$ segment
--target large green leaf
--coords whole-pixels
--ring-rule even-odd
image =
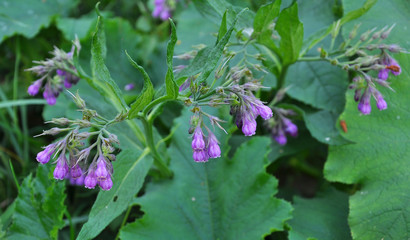
[[[360,33],[373,28],[376,27],[380,29],[387,25],[391,25],[396,24],[395,28],[391,32],[389,36],[386,40],[387,43],[397,43],[397,41],[406,38],[410,35],[410,30],[408,27],[410,22],[409,18],[410,6],[410,2],[406,0],[395,0],[385,1],[379,0],[369,11],[368,13],[360,17],[357,21],[361,23],[360,29]],[[358,3],[363,3],[365,0],[343,0],[343,4],[345,11],[350,11],[356,7]],[[354,26],[354,23],[353,22],[346,24],[342,31],[346,39]],[[410,41],[400,41],[400,45],[408,50],[410,47]]]
[[[16,200],[15,209],[13,215],[13,222],[7,234],[7,239],[13,240],[30,239],[58,239],[58,230],[64,226],[63,215],[66,208],[64,204],[65,196],[65,186],[64,182],[60,182],[53,179],[48,165],[40,165],[37,170],[36,178],[33,178],[30,174],[23,182],[19,194]]]
[[[223,158],[212,159],[207,163],[196,163],[192,158],[191,141],[187,134],[189,117],[189,112],[185,111],[184,116],[178,119],[176,123],[180,126],[170,147],[171,163],[171,168],[174,172],[174,178],[170,181],[159,182],[148,186],[145,195],[138,200],[145,214],[142,218],[128,225],[122,230],[120,235],[121,239],[259,239],[273,231],[283,229],[284,221],[290,218],[291,206],[287,203],[272,196],[276,193],[277,181],[271,176],[265,172],[266,156],[270,142],[269,138],[256,137],[240,147],[232,159],[226,157],[228,148],[226,137],[217,135],[223,146],[222,150],[224,154]]]
[[[349,223],[354,239],[410,239],[410,207],[409,203],[410,195],[410,147],[410,113],[408,109],[409,100],[408,93],[410,87],[408,66],[410,66],[410,55],[395,56],[402,66],[402,74],[396,77],[391,76],[393,92],[386,89],[380,89],[388,104],[388,110],[378,111],[372,99],[372,113],[366,116],[360,115],[357,109],[357,103],[353,101],[353,92],[349,90],[346,96],[347,100],[345,112],[340,117],[346,121],[348,132],[342,135],[357,144],[330,147],[328,160],[325,165],[325,177],[331,181],[336,181],[348,184],[357,184],[359,189],[350,199],[350,206]]]
[[[299,62],[289,67],[285,86],[289,87],[287,94],[294,98],[299,100],[314,107],[336,112],[341,112],[343,109],[345,101],[344,96],[348,84],[347,77],[347,73],[339,68],[331,65],[325,62]]]
[[[279,50],[281,54],[283,62],[283,65],[288,65],[294,63],[299,57],[299,53],[302,47],[303,41],[303,25],[300,21],[298,15],[298,5],[296,2],[291,6],[285,9],[280,13],[278,19],[276,23],[276,29],[280,36],[281,37]]]
[[[107,191],[100,191],[100,192],[91,210],[88,221],[83,226],[79,234],[77,239],[91,239],[96,237],[108,224],[122,213],[131,203],[141,188],[144,182],[144,180],[153,162],[152,158],[148,156],[149,150],[146,149],[144,152],[135,149],[122,151],[118,156],[117,161],[113,163],[114,170],[113,181],[113,186],[111,190]]]
[[[328,186],[325,191],[319,192],[315,198],[311,199],[306,199],[298,197],[294,197],[294,208],[293,217],[289,224],[292,228],[289,232],[289,240],[304,240],[308,239],[311,240],[315,239],[324,240],[328,239],[337,240],[346,240],[351,239],[350,232],[347,220],[348,216],[348,195]]]
[[[16,34],[20,34],[26,37],[31,38],[37,34],[42,27],[48,27],[54,17],[60,15],[66,15],[69,11],[69,10],[77,5],[78,1],[64,0],[51,1],[33,0],[3,0],[0,4],[0,43],[5,39]]]

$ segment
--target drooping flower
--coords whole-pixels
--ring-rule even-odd
[[[275,140],[277,142],[281,145],[285,145],[287,143],[287,139],[283,130],[281,129],[277,129],[279,130],[275,133],[273,133],[273,137]]]
[[[217,158],[221,156],[221,150],[218,144],[220,144],[219,143],[215,135],[210,131],[209,132],[208,137],[208,141],[207,145],[208,153],[209,158]]]
[[[42,151],[38,153],[36,159],[39,163],[44,164],[48,163],[51,157],[55,150],[55,144],[50,144]]]
[[[104,156],[101,153],[97,161],[97,166],[95,171],[95,175],[99,181],[108,178],[109,176],[110,175],[108,170],[107,167]]]
[[[111,189],[113,185],[113,184],[112,180],[110,176],[109,175],[106,179],[100,180],[99,179],[98,183],[102,190],[107,191]]]
[[[69,171],[69,166],[68,166],[66,157],[64,152],[62,153],[61,153],[57,161],[56,167],[53,173],[54,178],[59,180],[63,180],[67,175]]]
[[[250,136],[255,135],[256,131],[257,124],[255,118],[251,115],[253,114],[248,113],[244,113],[243,117],[242,118],[242,132],[243,132],[245,136]]]
[[[39,91],[41,87],[43,79],[38,79],[40,80],[36,80],[33,84],[31,84],[28,89],[28,94],[32,96],[36,95]]]
[[[387,80],[389,73],[391,73],[396,76],[400,74],[401,74],[401,68],[397,61],[391,57],[386,53],[381,57],[380,64],[385,65],[385,68],[380,70],[379,69],[378,78],[383,80]]]
[[[200,126],[197,126],[194,131],[192,139],[192,141],[191,145],[193,150],[202,150],[206,147],[204,139],[204,135]]]
[[[97,184],[98,181],[96,176],[95,175],[94,170],[90,169],[89,170],[89,171],[87,175],[84,180],[84,184],[85,188],[92,189],[94,189]]]
[[[285,127],[285,132],[290,135],[294,137],[296,137],[298,134],[298,129],[296,125],[291,121],[288,118],[284,117],[283,118],[283,123]]]
[[[275,117],[266,122],[266,126],[271,129],[271,133],[274,140],[281,145],[285,145],[287,143],[287,139],[286,134],[291,136],[293,137],[297,137],[298,133],[298,129],[297,125],[292,122],[288,117],[288,116],[295,115],[295,113],[291,110],[287,110],[276,107],[273,108]]]
[[[368,89],[371,87],[367,87],[369,88],[366,88],[362,96],[361,97],[360,101],[358,105],[358,109],[362,114],[366,115],[370,114],[371,110],[370,100],[371,96],[371,89]]]
[[[207,162],[209,158],[208,154],[206,149],[198,149],[193,151],[193,159],[197,162]]]
[[[372,94],[374,97],[376,101],[377,108],[380,110],[384,110],[387,109],[387,104],[382,95],[377,89],[373,88],[372,90]]]
[[[76,166],[71,167],[70,172],[70,177],[75,179],[81,177],[83,174],[82,170],[78,164],[74,165]]]
[[[69,181],[70,179],[70,184],[73,185],[81,186],[85,184],[84,183],[85,177],[83,173],[80,177],[76,178],[74,178],[70,176]]]

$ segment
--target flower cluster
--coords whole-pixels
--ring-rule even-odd
[[[271,108],[265,105],[257,98],[252,94],[251,90],[257,90],[262,86],[257,82],[249,82],[242,85],[234,85],[226,90],[233,93],[232,97],[233,99],[231,106],[230,114],[234,116],[237,127],[240,128],[245,136],[250,136],[255,135],[257,126],[256,119],[259,115],[265,120],[270,119],[273,115]]]
[[[197,162],[207,162],[209,158],[217,158],[221,156],[221,152],[218,141],[216,137],[211,130],[204,125],[208,132],[207,138],[203,133],[201,123],[203,122],[197,117],[193,117],[191,121],[192,126],[194,129],[191,146],[193,150],[193,159]]]
[[[357,76],[353,78],[353,83],[348,87],[355,90],[354,99],[358,104],[358,109],[362,114],[367,115],[371,113],[371,97],[375,98],[378,110],[383,110],[387,109],[387,104],[379,90],[378,91],[376,86],[385,87],[391,89],[389,85],[390,83],[386,81],[389,77],[390,73],[397,77],[401,72],[401,67],[395,59],[388,54],[391,53],[399,53],[404,51],[401,47],[395,44],[388,45],[379,43],[377,44],[372,44],[373,41],[377,40],[381,41],[387,38],[394,26],[392,26],[388,29],[386,27],[378,31],[375,29],[370,30],[362,34],[358,42],[353,46],[346,49],[344,56],[351,57],[357,56],[355,59],[350,61],[346,64],[335,62],[334,63],[346,69],[355,72]],[[349,41],[355,37],[356,28],[350,35]],[[371,54],[374,50],[378,50],[381,52],[375,54]],[[374,74],[370,74],[373,70]]]
[[[154,9],[152,13],[152,16],[156,18],[159,18],[164,21],[171,17],[173,8],[174,8],[173,6],[175,5],[175,1],[169,0],[154,0]]]
[[[117,136],[107,131],[105,128],[116,120],[108,121],[101,117],[93,110],[85,108],[83,101],[78,95],[75,98],[76,104],[82,107],[83,116],[83,120],[71,120],[64,118],[53,119],[48,123],[52,123],[65,126],[65,128],[60,128],[56,127],[46,131],[39,135],[55,135],[64,132],[69,132],[62,139],[45,147],[44,150],[38,153],[36,158],[39,163],[44,164],[48,163],[51,159],[55,159],[56,166],[53,173],[55,179],[61,180],[69,178],[71,183],[78,185],[83,185],[87,188],[92,189],[98,184],[104,190],[110,190],[113,185],[112,178],[113,169],[111,161],[115,161],[116,157],[113,153],[115,150],[115,145],[120,145]],[[91,141],[90,136],[97,136],[95,142],[84,148],[86,140]],[[91,132],[85,131],[79,132],[83,129],[88,129],[91,127],[99,129]],[[93,152],[95,152],[94,158],[90,162],[89,155]]]
[[[272,109],[267,106],[252,93],[262,88],[260,82],[254,78],[251,70],[245,66],[232,68],[226,78],[226,82],[221,86],[216,88],[212,91],[203,84],[197,84],[195,75],[189,78],[180,86],[180,91],[182,92],[189,87],[191,91],[187,94],[191,96],[184,101],[188,105],[195,104],[193,109],[194,115],[191,120],[191,127],[189,132],[193,134],[192,141],[193,157],[196,162],[205,162],[210,158],[215,158],[220,157],[221,152],[217,138],[203,123],[203,116],[208,117],[212,125],[217,126],[226,132],[219,124],[222,120],[203,111],[199,106],[206,105],[213,107],[221,105],[230,105],[230,114],[234,117],[237,127],[242,130],[244,136],[252,136],[256,134],[257,124],[256,120],[258,116],[265,120],[269,120],[273,115]],[[206,138],[202,130],[203,126],[207,129],[208,133]],[[219,76],[219,73],[214,76]],[[208,95],[210,98],[208,101]]]
[[[71,51],[67,53],[60,49],[55,47],[53,52],[50,53],[54,56],[50,59],[46,59],[45,61],[33,61],[38,65],[26,70],[32,72],[36,74],[40,78],[32,83],[28,88],[28,94],[32,96],[37,95],[42,88],[44,89],[43,96],[46,100],[49,105],[54,105],[59,94],[63,91],[64,87],[68,89],[74,84],[76,84],[79,80],[78,74],[74,66],[73,59],[73,55],[75,50],[79,51],[80,47],[78,39],[76,39],[72,47]]]
[[[297,127],[288,117],[295,115],[294,111],[290,110],[286,110],[281,108],[275,107],[273,107],[274,114],[274,118],[273,118],[266,122],[269,129],[271,129],[271,134],[274,140],[281,145],[285,145],[287,143],[287,139],[286,134],[287,134],[293,137],[297,137],[298,133],[298,129]]]

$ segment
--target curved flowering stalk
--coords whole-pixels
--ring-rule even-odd
[[[44,61],[35,61],[33,62],[39,65],[25,70],[30,71],[36,74],[40,78],[31,84],[28,88],[28,94],[32,96],[37,95],[42,88],[44,89],[43,96],[46,100],[49,105],[54,105],[58,96],[62,92],[64,88],[71,88],[72,85],[77,83],[80,79],[76,70],[74,66],[73,59],[73,55],[75,50],[79,51],[81,47],[78,39],[73,41],[73,45],[70,52],[66,53],[66,52],[54,46],[54,51],[50,53],[54,56],[53,57]]]
[[[391,90],[390,84],[387,80],[390,74],[396,76],[401,74],[401,65],[389,54],[396,53],[405,53],[406,51],[396,44],[387,44],[379,43],[389,37],[394,25],[389,28],[385,27],[378,31],[374,28],[363,33],[355,44],[350,45],[351,41],[356,37],[358,26],[351,32],[348,39],[342,46],[340,50],[335,52],[340,55],[334,57],[330,57],[333,53],[328,53],[322,49],[320,58],[300,58],[299,60],[305,61],[326,60],[332,64],[340,67],[347,71],[354,72],[355,76],[349,88],[355,90],[354,99],[358,104],[358,109],[362,114],[367,115],[371,113],[371,97],[375,98],[378,110],[383,110],[387,109],[387,104],[377,86],[389,88]],[[348,61],[341,62],[339,59],[349,57]],[[378,43],[373,43],[377,41]],[[375,51],[379,52],[373,53]]]
[[[171,17],[172,16],[172,12],[175,8],[176,2],[175,0],[154,0],[154,9],[152,13],[152,16],[156,18],[159,18],[164,21]]]
[[[106,130],[108,126],[121,120],[123,116],[117,116],[114,120],[109,121],[100,116],[96,111],[86,108],[84,101],[77,94],[74,98],[76,105],[80,108],[83,113],[83,120],[71,120],[64,118],[53,119],[49,122],[66,127],[64,128],[55,127],[45,131],[41,135],[56,135],[64,132],[67,134],[62,139],[46,146],[44,150],[38,153],[36,158],[39,163],[44,164],[48,163],[51,159],[55,159],[56,166],[53,174],[55,179],[61,180],[69,178],[71,183],[78,185],[83,185],[87,188],[92,189],[98,184],[102,190],[109,190],[113,186],[112,177],[113,170],[112,163],[116,158],[114,153],[119,143],[117,136]],[[96,140],[85,147],[85,142],[93,140],[89,137],[97,135]],[[93,160],[90,161],[89,157],[91,153],[95,153]],[[97,129],[95,131],[89,129]]]

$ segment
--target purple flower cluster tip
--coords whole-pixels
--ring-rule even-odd
[[[168,5],[166,0],[155,0],[154,3],[155,6],[153,12],[152,11],[152,16],[156,18],[159,18],[164,21],[171,17],[171,10],[169,6]]]

